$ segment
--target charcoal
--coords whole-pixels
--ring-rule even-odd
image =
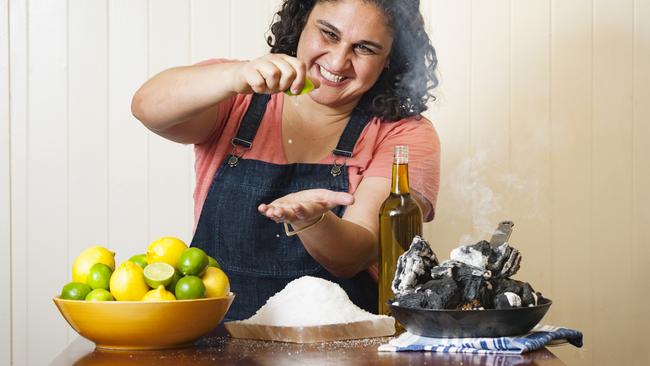
[[[505,243],[500,246],[493,249],[488,261],[486,268],[492,272],[493,277],[500,278],[509,278],[518,272],[522,258],[520,253],[517,249],[510,247],[508,243]]]
[[[439,280],[431,280],[416,289],[419,292],[423,292],[427,295],[426,302],[422,306],[428,309],[455,309],[461,298],[461,292],[459,287],[455,280],[451,277],[447,277]]]
[[[504,292],[495,296],[494,301],[494,309],[507,309],[512,308],[521,307],[522,303],[521,298],[517,294],[510,292]]]
[[[478,303],[478,307],[487,308],[492,308],[493,299],[492,286],[488,280],[482,277],[472,276],[466,276],[458,279],[458,281],[462,289],[461,294],[461,304]]]
[[[457,281],[459,277],[467,276],[469,275],[478,277],[489,278],[491,277],[491,273],[484,269],[468,265],[462,262],[454,260],[448,260],[431,269],[431,277],[434,279],[439,279],[447,277],[454,277]]]
[[[414,238],[409,249],[398,259],[397,268],[392,285],[392,289],[400,306],[433,309],[456,309],[469,310],[497,308],[504,309],[525,306],[534,306],[544,299],[540,292],[535,292],[530,284],[509,278],[517,273],[520,267],[522,258],[521,253],[515,248],[509,246],[508,242],[513,222],[502,222],[490,241],[480,241],[475,244],[461,246],[451,251],[450,259],[439,264],[435,254],[427,242],[418,236]]]
[[[418,236],[415,236],[408,250],[399,257],[397,264],[396,272],[391,287],[395,295],[413,292],[417,284],[426,282],[431,276],[431,269],[438,264],[436,256],[427,242]]]
[[[532,287],[529,283],[524,283],[520,296],[522,300],[522,306],[534,306],[538,304],[535,292]]]
[[[491,306],[492,302],[492,286],[489,281],[491,274],[488,270],[478,267],[472,266],[456,260],[448,260],[431,270],[431,274],[433,281],[440,280],[453,280],[460,289],[460,302],[456,307],[472,303],[477,306],[486,308]]]
[[[521,298],[522,306],[533,306],[538,304],[538,299],[536,294],[534,290],[530,284],[520,281],[512,279],[506,278],[499,279],[493,279],[494,292],[497,296],[506,292],[510,292],[516,294]]]
[[[435,280],[447,278],[452,278],[453,276],[454,268],[453,264],[449,261],[445,261],[440,265],[432,268],[431,271],[431,278]]]
[[[397,302],[399,306],[405,307],[416,308],[426,308],[427,302],[428,301],[427,296],[424,292],[410,292],[412,293],[407,293],[400,295],[396,298],[396,302]]]
[[[470,266],[485,269],[488,263],[488,259],[493,255],[493,251],[488,241],[481,241],[476,244],[461,246],[453,250],[450,255],[451,260],[454,260]]]

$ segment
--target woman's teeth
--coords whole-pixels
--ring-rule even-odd
[[[329,81],[337,83],[341,82],[347,78],[345,77],[336,75],[330,72],[321,66],[320,67],[320,72],[323,77]]]

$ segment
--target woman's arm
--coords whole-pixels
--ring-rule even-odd
[[[283,91],[287,89],[300,90],[304,84],[306,69],[304,63],[296,58],[281,54],[270,54],[251,61],[204,64],[172,68],[157,74],[140,87],[133,97],[131,109],[134,116],[138,119],[150,130],[168,139],[182,143],[199,143],[204,141],[214,129],[218,117],[217,113],[219,103],[236,94],[257,92],[269,94]]]
[[[351,277],[368,267],[378,259],[378,235],[379,231],[378,214],[380,207],[390,191],[390,179],[379,177],[369,177],[362,180],[353,197],[349,194],[324,190],[312,190],[294,193],[274,201],[268,205],[264,204],[259,207],[260,212],[277,221],[287,221],[297,230],[319,220],[321,215],[325,213],[324,220],[298,234],[305,248],[324,268],[337,277]],[[343,218],[339,218],[329,210],[339,205],[348,205]]]
[[[224,63],[176,67],[161,72],[153,77],[140,87],[133,97],[131,109],[134,116],[142,122],[148,129],[170,140],[182,143],[198,143],[204,141],[213,129],[217,116],[217,107],[218,103],[236,94],[236,78],[237,70],[241,67],[239,62]]]

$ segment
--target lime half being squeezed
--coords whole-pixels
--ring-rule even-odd
[[[300,92],[297,94],[295,94],[289,89],[285,91],[285,94],[290,96],[303,95],[308,93],[315,89],[315,85],[311,79],[307,78],[306,77],[304,85]]]

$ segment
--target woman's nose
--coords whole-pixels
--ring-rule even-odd
[[[344,70],[349,67],[350,59],[350,55],[349,48],[344,44],[340,43],[331,49],[330,52],[331,56],[330,61],[330,65],[334,71],[340,71]]]

